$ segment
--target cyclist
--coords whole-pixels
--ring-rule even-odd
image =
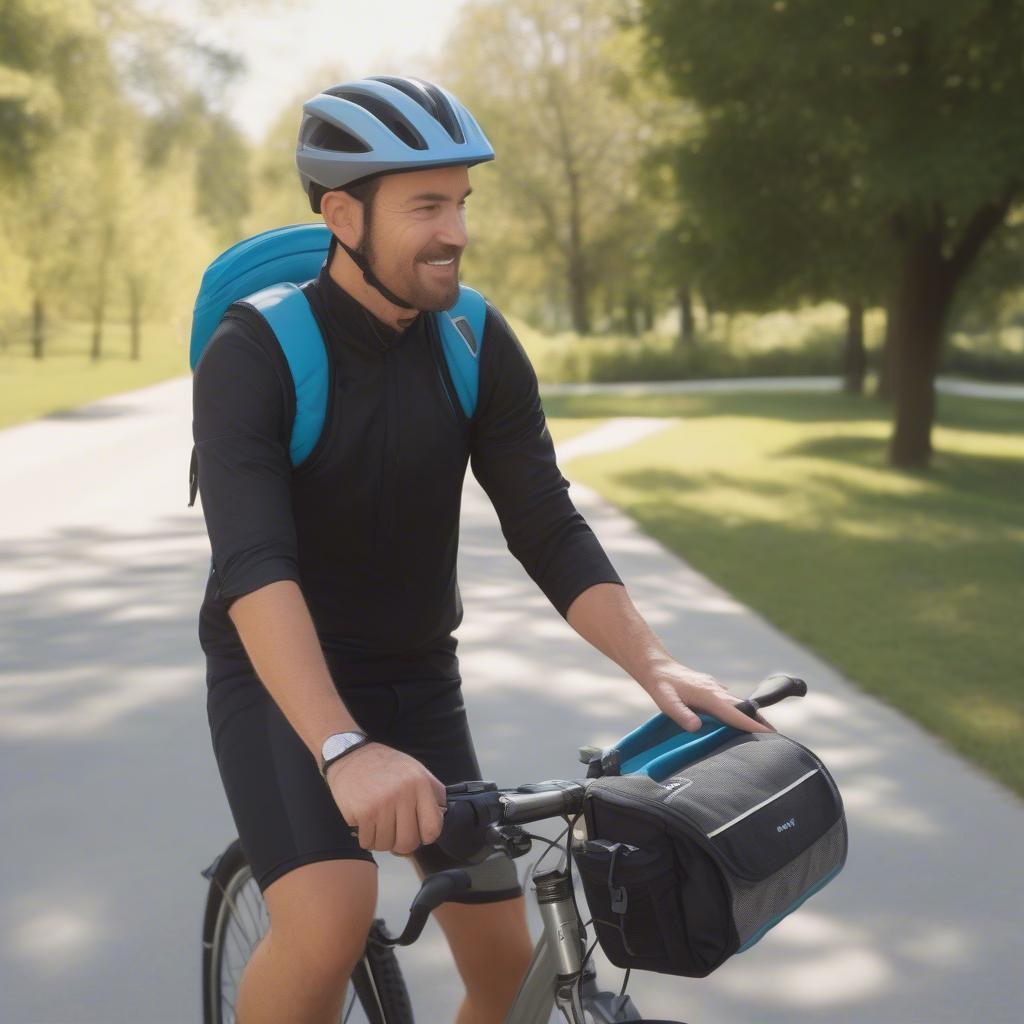
[[[494,158],[493,150],[469,111],[446,91],[422,80],[388,77],[336,85],[305,104],[296,155],[302,185],[333,236],[319,277],[302,287],[328,344],[331,390],[327,417],[316,447],[296,469],[288,459],[295,390],[284,355],[265,321],[244,303],[228,308],[195,371],[193,400],[195,453],[213,563],[199,617],[199,638],[207,659],[208,714],[216,760],[241,843],[269,909],[271,926],[243,972],[237,1004],[240,1023],[334,1021],[375,911],[376,876],[371,850],[411,854],[421,875],[450,865],[432,843],[440,833],[446,784],[481,777],[464,710],[454,632],[463,617],[456,568],[460,496],[468,462],[498,513],[508,546],[552,604],[578,633],[632,676],[664,711],[691,730],[704,710],[743,730],[766,730],[733,708],[740,700],[711,677],[675,662],[642,619],[602,547],[571,501],[556,462],[529,360],[500,312],[488,304],[480,351],[478,401],[471,420],[460,410],[429,312],[448,309],[458,296],[460,257],[468,241],[465,220],[469,166]],[[459,1023],[502,1021],[531,957],[524,905],[513,861],[497,855],[473,868],[473,891],[436,911],[466,987]]]

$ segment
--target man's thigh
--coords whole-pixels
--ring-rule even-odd
[[[264,896],[269,913],[272,941],[275,946],[290,952],[296,961],[314,969],[319,965],[325,971],[349,971],[362,954],[375,911],[377,896],[377,866],[369,861],[349,859],[331,859],[308,863],[282,874],[265,889]]]

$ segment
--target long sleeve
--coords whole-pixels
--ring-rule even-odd
[[[226,602],[278,580],[299,580],[296,537],[290,491],[291,468],[287,440],[294,408],[293,390],[287,365],[277,345],[271,347],[249,323],[230,314],[220,323],[197,366],[193,377],[193,429],[199,486],[218,584],[217,596]]]
[[[589,587],[600,582],[622,583],[602,546],[568,495],[568,483],[559,471],[539,396],[536,375],[524,350],[501,314],[489,304],[481,353],[480,383],[471,457],[472,471],[492,501],[509,549],[563,617],[576,596]]]

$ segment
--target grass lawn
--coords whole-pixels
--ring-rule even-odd
[[[186,349],[170,325],[146,323],[143,328],[140,360],[129,359],[129,332],[127,324],[113,323],[104,331],[104,356],[95,363],[88,356],[91,334],[87,324],[65,324],[48,345],[45,358],[35,361],[24,344],[0,353],[0,428],[80,405],[104,397],[152,384],[188,371]]]
[[[625,510],[649,533],[798,641],[815,651],[868,691],[905,712],[1022,795],[1024,787],[1024,404],[940,396],[931,470],[899,473],[884,464],[889,411],[871,399],[858,400],[839,394],[743,395],[547,398],[544,403],[553,436],[559,441],[588,421],[623,415],[680,417],[678,423],[626,449],[573,460],[571,474]]]

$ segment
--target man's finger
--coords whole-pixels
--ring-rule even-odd
[[[443,823],[441,808],[436,801],[436,798],[430,787],[423,787],[418,790],[416,808],[417,825],[421,841],[425,844],[433,843],[439,837]]]
[[[416,802],[410,801],[404,803],[398,808],[396,820],[396,828],[392,852],[405,854],[410,852],[420,845],[420,840]]]
[[[739,701],[733,703],[722,699],[711,713],[723,723],[739,730],[750,732],[768,732],[775,731],[766,723],[762,723],[749,717],[737,708]]]
[[[374,818],[360,823],[358,829],[359,845],[366,850],[370,850],[374,848],[376,832],[376,826]]]
[[[698,715],[680,700],[673,702],[662,709],[664,713],[683,729],[689,732],[698,732],[703,726],[703,722]]]
[[[396,808],[392,808],[381,816],[378,820],[374,843],[374,849],[382,851],[390,851],[395,846],[396,824]]]
[[[445,786],[435,777],[431,774],[430,779],[436,804],[441,807],[447,806],[447,794]]]

